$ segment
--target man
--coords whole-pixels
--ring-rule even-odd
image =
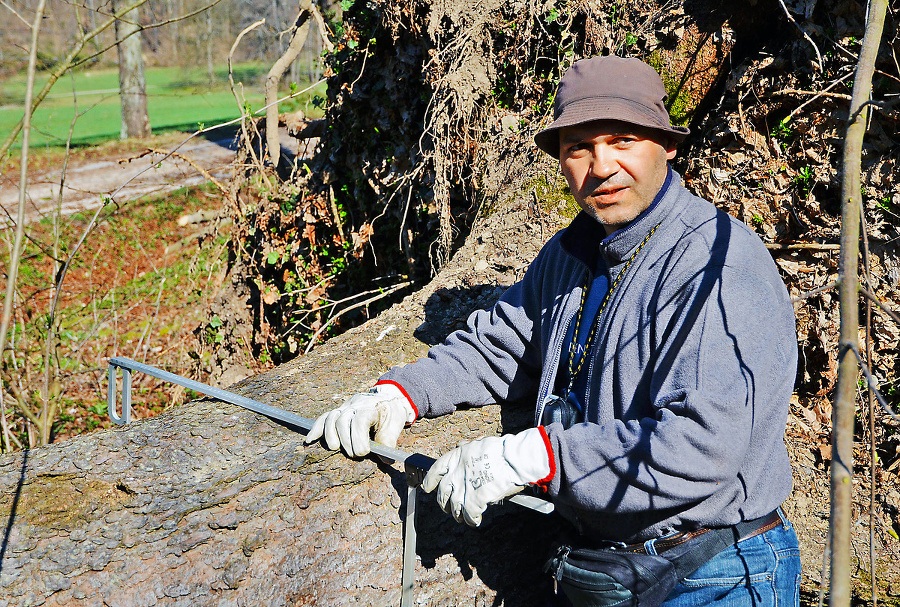
[[[306,440],[324,437],[330,449],[344,448],[352,457],[366,454],[371,429],[376,441],[393,446],[403,426],[421,416],[444,415],[462,404],[476,405],[531,397],[536,404],[535,427],[521,433],[472,441],[440,457],[422,484],[456,520],[478,526],[486,506],[532,485],[541,488],[574,528],[580,545],[628,544],[621,550],[653,554],[693,542],[710,529],[732,532],[728,545],[668,592],[667,606],[796,604],[800,567],[796,535],[778,507],[791,492],[791,470],[783,437],[796,366],[796,340],[792,305],[772,259],[756,235],[744,225],[686,191],[668,164],[688,129],[671,125],[664,106],[665,90],[657,72],[637,59],[597,57],[576,62],[559,84],[553,123],[534,137],[539,148],[556,158],[582,213],[545,245],[522,279],[510,288],[491,310],[473,313],[466,329],[456,332],[417,362],[388,372],[369,393],[352,397],[343,406],[320,417]],[[575,593],[568,596],[575,604],[603,604]]]

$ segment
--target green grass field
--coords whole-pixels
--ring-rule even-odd
[[[72,138],[73,145],[87,145],[118,138],[121,126],[117,68],[110,68],[66,75],[56,83],[48,96],[37,109],[32,119],[31,146],[64,146],[73,118],[78,114]],[[205,70],[172,68],[148,68],[146,72],[149,117],[154,134],[175,130],[194,131],[201,124],[207,127],[239,117],[240,113],[237,103],[227,84],[227,73],[223,67],[216,71],[214,86],[208,84]],[[0,83],[0,137],[4,137],[22,117],[25,92],[25,76],[17,76]],[[235,67],[235,82],[243,82],[243,94],[254,112],[263,106],[262,82],[269,67],[262,64],[245,64]],[[324,96],[324,83],[309,92],[282,104],[279,108],[281,112],[302,109],[310,116],[317,117],[323,112],[311,103],[315,95]],[[39,91],[47,79],[46,75],[38,75],[35,90]],[[298,89],[303,90],[309,83],[299,82]],[[280,96],[286,96],[289,90],[282,90]]]

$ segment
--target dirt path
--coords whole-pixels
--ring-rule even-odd
[[[96,209],[106,197],[128,182],[115,196],[116,201],[122,202],[150,194],[157,194],[208,181],[199,171],[183,159],[173,156],[161,162],[159,155],[117,150],[105,155],[92,154],[90,158],[79,158],[76,152],[71,160],[63,182],[61,160],[49,169],[33,171],[29,176],[26,203],[27,223],[37,221],[51,212],[57,205],[62,180],[63,195],[61,206],[63,215]],[[222,182],[230,175],[230,165],[235,155],[230,138],[214,141],[197,138],[178,149],[178,154],[186,157]],[[0,206],[11,216],[15,216],[18,199],[19,176],[17,171],[7,171],[0,179]],[[165,145],[149,145],[167,150],[175,149],[177,142]]]

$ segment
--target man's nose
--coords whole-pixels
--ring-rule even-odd
[[[592,176],[602,180],[608,179],[611,176],[616,173],[617,169],[613,152],[607,145],[599,144],[594,146],[592,153],[592,159],[590,168],[590,172]]]

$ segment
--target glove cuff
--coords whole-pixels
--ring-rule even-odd
[[[374,389],[377,393],[402,400],[408,407],[407,417],[406,421],[409,425],[419,418],[419,411],[406,391],[400,384],[392,380],[381,380],[375,383]]]
[[[555,460],[548,436],[542,425],[504,438],[503,455],[525,484],[533,484],[546,491],[556,472]]]
[[[548,457],[549,473],[543,478],[533,483],[538,486],[542,491],[546,492],[549,490],[549,486],[556,474],[556,464],[554,455],[549,437],[543,425],[540,425],[535,429],[539,432],[543,445]]]

